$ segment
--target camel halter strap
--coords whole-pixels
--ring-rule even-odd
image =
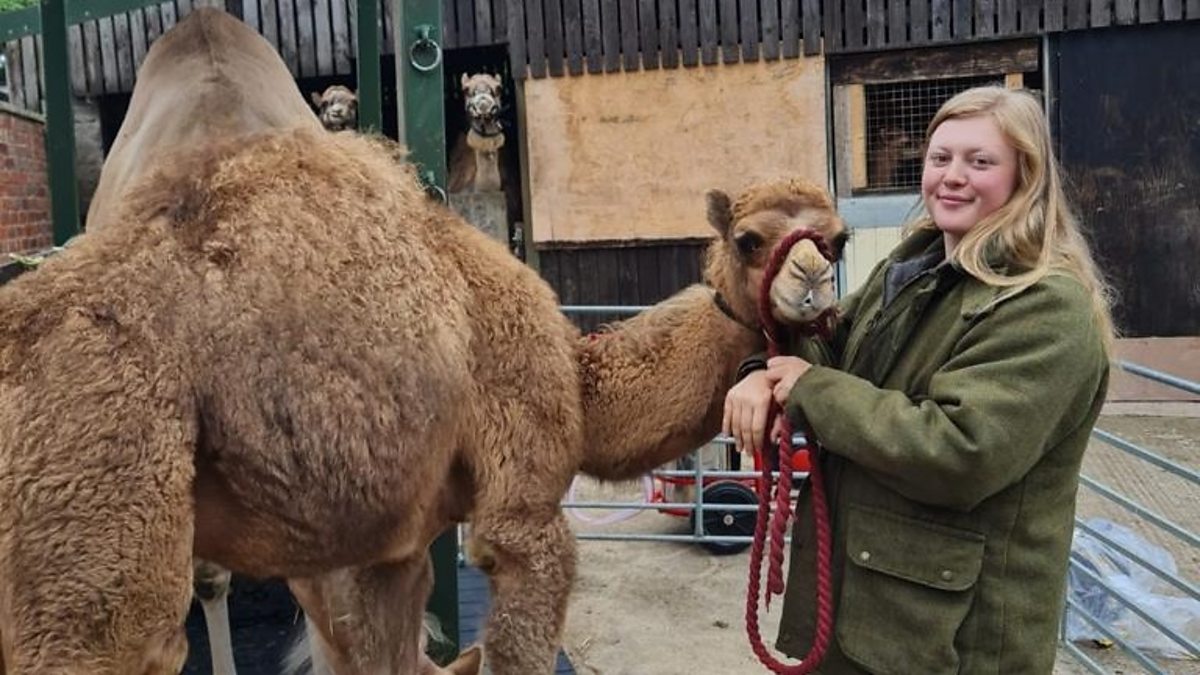
[[[782,595],[784,588],[783,574],[784,539],[793,510],[791,498],[793,463],[792,424],[785,414],[778,456],[779,477],[772,495],[771,462],[762,461],[762,474],[757,482],[758,506],[755,533],[751,550],[746,610],[746,627],[752,650],[769,671],[782,675],[800,675],[813,672],[824,658],[833,630],[832,587],[830,558],[831,546],[831,530],[818,446],[812,433],[807,434],[812,452],[809,479],[812,492],[813,517],[816,536],[816,629],[811,648],[799,664],[786,664],[777,660],[763,643],[758,622],[758,606],[764,545],[769,533],[770,543],[766,605],[769,610],[772,595]],[[782,332],[771,311],[769,289],[793,245],[804,239],[811,240],[831,263],[835,257],[820,235],[810,230],[802,229],[791,233],[777,245],[766,268],[759,298],[759,310],[770,357],[779,356]],[[817,322],[814,332],[827,332],[832,325],[832,312],[826,312]],[[770,429],[775,416],[783,412],[773,399],[765,428]],[[771,501],[775,502],[775,514],[771,516]]]

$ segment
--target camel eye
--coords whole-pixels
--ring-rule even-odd
[[[739,235],[735,238],[735,243],[740,254],[744,256],[750,256],[757,252],[763,245],[763,240],[761,236],[754,232],[746,232]]]

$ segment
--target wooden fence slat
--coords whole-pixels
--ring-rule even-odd
[[[498,44],[506,42],[507,38],[507,8],[510,0],[483,0],[492,2],[492,14],[493,42]]]
[[[44,114],[39,75],[41,62],[39,58],[41,52],[38,46],[39,36],[28,36],[22,39],[22,63],[24,92],[27,109]]]
[[[562,12],[563,6],[563,0],[543,0],[543,11],[546,60],[549,76],[561,76],[564,72],[564,38]]]
[[[242,20],[254,30],[261,33],[261,25],[258,0],[242,0]]]
[[[739,0],[739,22],[740,44],[743,62],[755,62],[759,60],[760,52],[760,39],[757,13],[758,9],[756,0]]]
[[[1038,32],[1040,28],[1040,12],[1042,8],[1043,0],[1020,0],[1019,9],[1019,22],[1018,31],[1023,34],[1034,34]]]
[[[1176,21],[1183,19],[1183,5],[1181,0],[1163,0],[1163,21]]]
[[[639,46],[637,0],[620,0],[620,19],[621,47],[623,67],[627,71],[636,71],[639,66]]]
[[[440,0],[442,5],[442,43],[445,49],[453,49],[459,47],[457,32],[457,16],[455,4],[455,0]]]
[[[192,9],[192,0],[176,0],[177,14],[177,20],[181,20],[191,13]]]
[[[719,15],[720,27],[720,41],[723,63],[734,63],[738,62],[739,44],[738,0],[720,0],[720,11]]]
[[[679,0],[678,6],[679,14],[679,31],[680,55],[682,64],[687,67],[696,66],[699,62],[699,29],[697,7],[697,0]]]
[[[1160,13],[1162,9],[1162,3],[1158,0],[1138,0],[1138,21],[1143,24],[1150,23],[1154,23],[1160,21]]]
[[[567,72],[573,75],[580,75],[584,73],[583,62],[584,51],[583,46],[583,30],[580,0],[564,0],[562,22],[567,65]]]
[[[77,24],[68,26],[69,64],[71,86],[73,94],[80,96],[87,94],[87,86],[84,63],[84,49],[81,26]]]
[[[802,30],[803,18],[801,14],[801,0],[781,0],[779,21],[780,25],[781,54],[783,58],[794,58],[799,56],[801,51]]]
[[[659,65],[659,39],[656,6],[656,0],[639,0],[638,25],[640,36],[640,47],[642,68],[648,70],[658,69]]]
[[[932,0],[931,7],[931,39],[934,41],[944,41],[949,39],[951,35],[952,20],[951,11],[950,0]]]
[[[1137,14],[1136,9],[1137,0],[1115,0],[1115,20],[1118,25],[1129,25],[1135,23]]]
[[[477,44],[491,44],[493,33],[492,24],[493,20],[490,1],[486,0],[476,0],[474,18]]]
[[[130,22],[131,40],[133,56],[134,72],[135,81],[137,72],[145,58],[149,43],[147,42],[145,9],[140,8],[129,12]]]
[[[313,6],[313,0],[295,0],[297,43],[297,49],[300,66],[300,72],[303,77],[310,77],[316,75],[317,68],[316,63]]]
[[[529,61],[530,74],[537,79],[545,76],[547,63],[542,4],[541,0],[524,0],[526,15],[527,37],[526,47]]]
[[[278,23],[279,47],[283,60],[294,77],[299,76],[299,60],[297,46],[294,0],[278,0]]]
[[[25,98],[24,75],[21,40],[16,40],[7,43],[6,48],[10,91],[13,105],[21,109],[30,110]]]
[[[91,20],[79,24],[82,30],[86,89],[89,96],[96,96],[103,93],[103,86],[101,69],[100,45],[98,27],[96,20]]]
[[[872,48],[882,48],[886,43],[887,8],[884,0],[866,0],[866,35],[867,45]]]
[[[717,16],[717,0],[699,0],[699,9],[698,18],[701,62],[705,65],[712,65],[716,63],[718,56],[719,36]]]
[[[910,43],[916,45],[923,44],[929,42],[930,28],[929,24],[930,16],[930,0],[909,0],[909,37]]]
[[[169,30],[177,23],[178,19],[177,11],[173,2],[165,2],[160,6],[162,19],[162,29],[164,33]]]
[[[262,0],[260,6],[260,31],[263,37],[279,52],[278,21],[277,11],[278,7],[276,0]]]
[[[604,69],[607,72],[619,71],[621,64],[621,38],[619,12],[619,0],[600,0],[601,31]]]
[[[134,70],[129,23],[127,14],[117,14],[112,17],[118,66],[118,81],[121,91],[128,91],[132,89],[133,75]]]
[[[679,48],[679,30],[677,20],[677,8],[674,0],[668,0],[659,4],[658,16],[659,44],[663,68],[677,68],[680,59]]]
[[[1063,30],[1065,22],[1064,12],[1065,8],[1065,0],[1045,0],[1045,5],[1043,11],[1042,30],[1045,32],[1058,32]]]
[[[1015,34],[1018,28],[1017,19],[1017,0],[997,0],[997,33],[1000,35],[1008,35]]]
[[[162,33],[162,23],[160,6],[156,4],[145,6],[146,43],[148,48]]]
[[[314,25],[317,71],[319,75],[326,76],[334,74],[335,70],[333,59],[333,45],[331,19],[331,0],[315,0],[313,4],[314,16]]]
[[[907,32],[908,24],[907,6],[904,1],[894,0],[889,0],[887,4],[887,20],[886,43],[894,46],[910,44]]]
[[[1072,30],[1086,28],[1088,24],[1088,18],[1089,4],[1088,0],[1068,0],[1066,10],[1067,10],[1066,27]]]
[[[973,34],[973,0],[951,0],[952,12],[952,30],[955,40],[968,41]]]
[[[814,55],[819,53],[821,48],[822,25],[821,0],[801,0],[800,30],[802,38],[804,55]]]
[[[351,55],[353,51],[351,41],[346,0],[332,0],[330,10],[334,65],[335,72],[340,75],[351,73]]]
[[[473,4],[472,0],[457,0],[457,12],[458,44],[462,47],[472,46],[476,44],[475,35],[475,27],[473,17]],[[515,0],[519,2],[524,0]]]
[[[824,48],[827,52],[834,52],[841,51],[845,46],[845,22],[844,3],[834,0],[824,0],[822,13]],[[918,3],[923,0],[911,0]]]
[[[780,56],[780,34],[781,30],[780,19],[780,5],[779,0],[761,0],[759,7],[760,15],[760,25],[762,57],[767,60],[778,60]]]
[[[380,21],[379,32],[379,46],[381,55],[392,53],[393,49],[394,31],[393,20],[394,16],[393,9],[393,0],[379,0],[379,5],[377,11],[377,15]]]
[[[586,67],[588,72],[593,74],[603,72],[604,60],[601,14],[601,8],[599,0],[581,0],[583,42],[586,59]]]
[[[867,45],[867,18],[863,4],[856,0],[843,2],[845,35],[845,45],[848,50],[861,49]]]
[[[511,75],[516,79],[523,80],[527,75],[527,65],[525,14],[523,0],[514,0],[508,5],[506,27],[509,49]]]
[[[995,0],[977,0],[975,7],[975,35],[983,37],[993,36],[996,32],[995,19],[996,12],[995,5]],[[1071,0],[1074,2],[1079,0]]]
[[[117,61],[115,39],[112,17],[106,17],[98,20],[100,35],[100,46],[102,63],[103,89],[104,93],[116,93],[119,89],[119,78],[117,70]]]

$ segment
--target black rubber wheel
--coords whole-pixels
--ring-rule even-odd
[[[718,505],[758,505],[756,492],[744,484],[734,481],[720,481],[707,486],[703,491],[704,511],[703,531],[706,536],[753,536],[756,522],[756,513],[749,510],[744,511],[720,509]],[[703,542],[703,546],[715,555],[728,555],[738,553],[749,547],[750,543],[716,542]],[[695,531],[695,514],[691,519],[692,531]]]

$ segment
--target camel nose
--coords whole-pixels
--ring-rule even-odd
[[[803,299],[801,304],[805,309],[813,307],[814,303],[814,296],[812,291],[810,290]]]

